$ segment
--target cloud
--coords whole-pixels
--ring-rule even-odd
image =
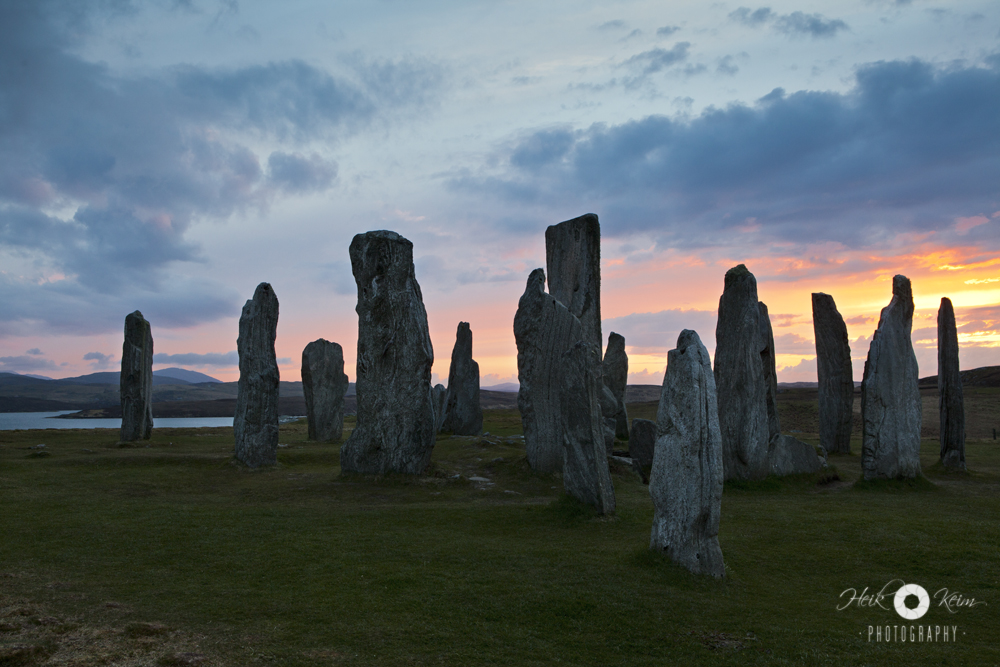
[[[636,352],[646,354],[663,354],[665,359],[666,352],[676,346],[677,337],[683,329],[692,329],[697,331],[703,342],[710,349],[714,348],[717,313],[713,311],[674,309],[669,309],[656,312],[636,313],[602,320],[602,330],[606,336],[613,331],[624,336],[628,347]]]
[[[175,366],[214,367],[232,367],[240,365],[238,351],[234,350],[226,353],[179,353],[175,354],[159,353],[154,353],[153,362],[157,364]]]
[[[22,372],[46,370],[57,370],[60,368],[51,360],[38,358],[32,351],[28,351],[28,355],[18,356],[8,356],[0,357],[0,370],[7,372],[14,372],[18,373]]]
[[[670,50],[658,48],[643,52],[631,57],[623,63],[623,66],[639,70],[643,76],[658,72],[664,69],[683,62],[687,59],[690,46],[690,42],[678,42]]]
[[[656,35],[660,37],[667,37],[672,35],[680,30],[679,26],[670,25],[661,27],[656,30]]]
[[[995,182],[1000,166],[1000,65],[936,67],[918,60],[871,63],[857,69],[853,88],[844,93],[804,91],[788,94],[778,89],[751,105],[735,103],[723,108],[709,108],[694,118],[653,115],[614,125],[596,123],[582,130],[544,129],[516,137],[498,167],[454,176],[450,187],[536,208],[600,210],[604,234],[611,236],[640,232],[653,234],[660,247],[703,247],[727,242],[742,247],[746,220],[754,218],[755,228],[773,240],[796,244],[835,242],[851,248],[895,243],[900,234],[936,232],[943,243],[956,234],[953,221],[958,217],[1000,208]],[[963,242],[995,248],[999,242],[989,223],[964,230]]]
[[[602,31],[615,30],[623,30],[627,27],[626,23],[622,20],[611,20],[597,26],[597,29]]]
[[[47,277],[54,274],[81,303],[102,311],[107,300],[139,296],[162,314],[173,315],[171,282],[181,277],[186,263],[202,261],[200,248],[188,238],[192,224],[266,206],[273,198],[321,191],[336,186],[338,163],[326,154],[343,138],[389,118],[396,111],[430,103],[441,89],[443,69],[419,60],[376,61],[356,56],[345,58],[338,74],[295,60],[227,68],[184,65],[125,75],[77,56],[94,23],[111,13],[137,11],[126,3],[35,3],[0,4],[0,201],[0,245],[22,260],[22,271],[9,271],[0,285],[0,303],[18,301],[12,310],[3,310],[0,332],[35,326],[66,327],[65,317],[49,308],[55,305]],[[159,326],[186,326],[200,317],[215,319],[220,308],[201,309],[198,303],[219,302],[217,286],[188,283],[193,310],[177,319],[161,319]],[[261,146],[272,147],[262,167]],[[302,149],[310,143],[325,154]],[[237,301],[218,305],[228,311]],[[32,300],[50,306],[35,309]]]
[[[33,348],[26,351],[26,354],[31,355],[39,356],[45,354],[38,348]]]
[[[111,366],[115,355],[107,355],[97,351],[93,352],[89,352],[83,355],[83,361],[91,361],[92,368],[99,369],[107,368]]]
[[[769,24],[778,32],[791,36],[808,36],[816,38],[824,38],[833,37],[839,31],[849,30],[849,26],[844,21],[837,19],[828,19],[819,13],[807,14],[801,11],[795,11],[789,14],[781,15],[777,14],[768,7],[761,7],[755,10],[745,7],[740,7],[727,15],[730,20],[749,27],[761,27]]]
[[[735,57],[732,55],[726,55],[719,60],[717,65],[716,72],[723,75],[732,76],[736,74],[739,70]]]

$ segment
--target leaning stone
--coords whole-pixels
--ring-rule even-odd
[[[813,446],[800,441],[790,435],[780,435],[770,443],[769,457],[771,473],[780,476],[818,472],[822,468],[824,461],[817,453]]]
[[[824,293],[812,293],[812,307],[817,358],[819,428],[820,442],[828,452],[849,453],[853,419],[854,381],[848,334],[845,322],[836,307],[833,297]]]
[[[120,442],[131,442],[142,439],[150,439],[153,426],[151,403],[152,393],[152,377],[153,341],[149,322],[145,320],[141,312],[137,310],[125,317],[124,338],[120,378],[120,399],[122,414],[122,423],[120,433]]]
[[[417,474],[424,472],[429,464],[435,440],[435,414],[430,383],[433,352],[422,295],[415,277],[412,242],[391,231],[373,231],[355,236],[350,246],[352,267],[358,290],[357,312],[359,320],[356,384],[357,402],[357,423],[354,431],[341,448],[342,471],[370,474],[400,473]]]
[[[651,466],[653,462],[656,439],[656,421],[636,418],[632,422],[629,440],[629,456],[633,459],[638,461],[641,466]]]
[[[344,407],[344,397],[349,385],[348,377],[344,372],[343,350],[339,344],[327,341],[321,338],[308,344],[303,351],[302,358],[301,374],[306,407],[309,439],[322,442],[334,442],[341,439],[343,431]]]
[[[532,469],[541,472],[557,472],[563,468],[563,431],[559,396],[560,368],[563,353],[583,337],[580,321],[561,303],[545,292],[545,272],[537,268],[529,276],[515,316],[513,325],[517,349],[519,387],[518,398],[528,462]]]
[[[546,229],[546,269],[550,294],[567,308],[581,323],[585,340],[598,346],[602,346],[600,296],[600,226],[596,214],[586,215],[551,226]]]
[[[629,440],[628,418],[625,400],[628,372],[628,357],[625,350],[625,338],[619,334],[612,332],[609,336],[608,343],[603,362],[603,372],[604,384],[609,388],[616,400],[617,410],[609,416],[615,419],[615,436],[622,440]]]
[[[615,497],[610,475],[607,452],[604,440],[599,397],[603,384],[593,369],[600,366],[600,346],[580,340],[564,353],[560,360],[561,381],[560,385],[561,413],[564,436],[563,482],[565,491],[582,502],[592,505],[602,514],[614,513]]]
[[[274,348],[279,309],[278,300],[269,283],[259,283],[252,299],[247,301],[243,309],[239,323],[238,346],[240,374],[234,422],[235,452],[237,460],[252,468],[275,464],[279,433],[278,428],[279,371]]]
[[[959,349],[954,311],[950,299],[942,298],[938,314],[938,379],[940,426],[940,459],[942,464],[947,467],[965,470],[965,424],[963,388],[960,374]]]
[[[684,329],[679,336],[676,349],[670,351],[657,416],[658,435],[649,485],[655,509],[650,544],[651,549],[663,552],[694,573],[725,577],[725,568],[718,538],[723,484],[723,456],[714,378],[709,355],[696,332]]]
[[[757,297],[756,280],[742,263],[726,272],[724,293],[720,298],[716,337],[714,376],[718,394],[718,416],[722,436],[724,474],[726,479],[764,479],[769,473],[768,461],[769,425],[767,409],[767,389],[761,359],[761,320]]]
[[[483,416],[480,400],[480,382],[479,365],[472,357],[472,332],[468,322],[459,322],[456,341],[452,354],[449,375],[445,413],[445,419],[442,425],[442,430],[451,432],[456,435],[476,435],[482,431]]]
[[[766,304],[758,301],[758,307],[760,318],[760,354],[765,392],[765,402],[768,421],[768,443],[781,436],[780,422],[777,409],[777,383],[773,333]]]
[[[862,451],[862,466],[864,479],[916,478],[921,472],[919,455],[922,413],[921,399],[918,387],[918,368],[911,341],[912,318],[914,306],[910,281],[904,276],[898,275],[893,277],[893,297],[888,306],[882,310],[878,327],[873,337],[865,365],[862,387],[862,417],[864,428]]]
[[[440,432],[446,416],[445,412],[447,403],[447,391],[443,384],[436,384],[432,390],[432,398],[435,414],[435,431]]]

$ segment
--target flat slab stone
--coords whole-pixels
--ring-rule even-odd
[[[443,384],[436,384],[432,390],[432,398],[435,414],[435,431],[440,432],[446,415],[447,395],[447,390]]]
[[[864,479],[916,478],[921,472],[919,454],[922,417],[921,399],[918,387],[918,367],[911,341],[911,331],[914,306],[910,281],[904,276],[898,275],[893,278],[893,298],[882,311],[878,327],[873,337],[865,365],[862,387],[862,418],[864,425],[862,452],[862,466]]]
[[[761,358],[762,347],[761,319],[755,278],[742,263],[726,272],[724,291],[720,299],[716,336],[714,376],[718,397],[718,413],[723,446],[723,461],[725,479],[763,479],[770,473],[767,456],[770,431],[767,407],[767,386]]]
[[[824,461],[819,456],[813,446],[800,441],[790,435],[780,435],[771,442],[769,453],[769,459],[772,474],[780,476],[797,474],[814,473],[822,469]]]
[[[965,453],[965,426],[964,399],[959,360],[959,348],[954,310],[950,299],[944,297],[941,301],[938,313],[938,375],[940,434],[940,460],[945,467],[966,470]]]
[[[429,466],[435,439],[435,413],[430,382],[433,353],[421,291],[415,277],[412,242],[394,232],[382,230],[355,235],[350,246],[352,268],[358,290],[357,312],[359,325],[356,384],[357,402],[357,425],[341,449],[342,471],[370,474],[400,473],[421,475]]]
[[[545,292],[545,272],[539,268],[529,275],[524,292],[520,299],[513,325],[518,352],[518,375],[519,381],[518,406],[521,416],[528,462],[532,469],[541,472],[559,472],[563,466],[563,444],[564,436],[561,412],[560,389],[562,355],[574,344],[583,338],[583,331],[579,320],[559,301]]]
[[[122,423],[120,433],[120,442],[131,442],[143,439],[150,439],[153,426],[151,403],[152,393],[152,377],[153,341],[150,324],[144,318],[141,312],[137,310],[125,317],[123,349],[120,380],[120,399],[122,414]]]
[[[309,439],[321,442],[334,442],[340,440],[343,434],[344,406],[344,397],[349,385],[348,377],[344,372],[343,350],[339,344],[321,338],[308,344],[302,354],[301,375],[306,406]]]
[[[240,374],[234,421],[235,455],[238,460],[252,468],[275,464],[278,444],[278,419],[279,373],[274,349],[279,310],[277,298],[269,283],[263,282],[257,286],[253,298],[244,305],[239,323],[238,347]]]
[[[676,348],[668,352],[668,362],[657,417],[658,436],[648,488],[655,508],[649,548],[668,554],[671,559],[697,574],[706,574],[719,578],[725,576],[725,567],[718,537],[723,486],[723,453],[714,378],[708,352],[695,331],[682,330]]]
[[[635,418],[632,423],[629,441],[629,456],[637,461],[643,466],[651,466],[653,462],[657,432],[656,422],[650,420]]]
[[[476,435],[482,431],[483,415],[480,400],[480,382],[479,365],[472,357],[473,336],[468,322],[460,322],[458,326],[455,345],[452,352],[446,401],[445,416],[441,429],[457,435]]]
[[[833,297],[824,293],[812,293],[812,308],[817,361],[819,416],[819,432],[821,445],[829,452],[849,453],[853,421],[854,383],[850,347],[846,325],[836,306]]]
[[[769,317],[768,309],[765,303],[758,301],[758,308],[760,319],[760,351],[761,365],[765,390],[765,401],[768,429],[768,443],[781,435],[780,421],[777,408],[777,381],[773,332]]]
[[[598,346],[602,347],[600,296],[600,225],[596,214],[587,214],[548,227],[545,234],[546,248],[546,270],[548,277],[549,294],[561,303],[580,321],[585,340]]]
[[[626,395],[628,372],[628,358],[625,348],[625,338],[619,334],[611,331],[609,338],[603,362],[603,375],[604,383],[616,400],[615,412],[604,415],[615,420],[615,435],[619,440],[629,440],[629,423],[626,405]]]
[[[564,439],[563,481],[566,492],[582,502],[592,505],[603,515],[615,512],[615,497],[608,465],[608,453],[605,445],[599,396],[604,384],[594,370],[600,366],[601,350],[599,346],[580,340],[569,348],[560,359],[561,381],[560,385],[561,411]]]

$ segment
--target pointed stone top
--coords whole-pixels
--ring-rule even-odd
[[[625,340],[623,336],[615,332],[610,332],[608,342],[608,347],[616,346],[624,348]]]
[[[942,297],[939,309],[946,312],[951,311],[953,312],[953,305],[948,297]]]
[[[526,291],[532,288],[538,291],[544,292],[545,288],[545,281],[546,281],[544,269],[541,268],[537,268],[530,273],[526,283]]]
[[[126,317],[137,318],[143,320],[145,319],[142,314],[139,310],[135,310]]]
[[[755,277],[753,275],[744,264],[740,264],[728,270],[725,277],[725,281],[726,285],[729,285],[731,281],[747,277],[755,281]]]
[[[906,276],[900,275],[895,275],[893,278],[893,295],[912,301],[912,289],[910,280]]]
[[[261,282],[256,288],[254,293],[253,300],[258,301],[263,298],[271,299],[275,297],[273,289],[269,283],[265,282]]]

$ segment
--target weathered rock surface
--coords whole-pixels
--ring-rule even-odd
[[[657,417],[658,434],[649,486],[655,509],[650,545],[651,549],[664,552],[673,560],[695,573],[724,577],[725,569],[718,536],[723,485],[722,437],[719,426],[715,382],[708,352],[695,331],[683,330],[678,339],[677,348],[668,352],[668,361]]]
[[[865,365],[862,387],[862,417],[864,428],[862,451],[862,468],[865,479],[915,478],[921,472],[919,454],[922,413],[918,382],[918,368],[911,341],[912,318],[914,306],[910,281],[905,276],[897,275],[893,278],[893,296],[888,306],[882,310],[878,327],[873,337]]]
[[[130,442],[151,437],[153,422],[151,405],[152,389],[152,373],[153,341],[149,322],[145,320],[141,312],[137,310],[125,317],[124,338],[120,380],[120,399],[122,414],[120,437],[121,442]]]
[[[279,373],[274,348],[279,309],[278,301],[270,283],[259,283],[252,298],[244,305],[239,323],[238,347],[240,374],[234,422],[235,454],[238,460],[252,468],[275,464],[278,441],[278,419]]]
[[[600,227],[597,215],[587,214],[580,217],[550,226],[546,230],[546,268],[550,295],[564,305],[581,323],[585,341],[602,347],[600,296]]]
[[[760,351],[761,367],[765,389],[765,402],[768,425],[768,443],[781,436],[780,422],[777,409],[777,382],[773,332],[766,303],[758,302],[758,307],[760,319]]]
[[[341,439],[343,432],[344,406],[344,397],[349,385],[348,377],[344,372],[343,350],[339,344],[321,338],[308,344],[303,350],[302,357],[301,374],[306,407],[309,439],[321,442],[334,442]]]
[[[853,373],[849,341],[846,325],[836,306],[833,297],[824,293],[812,293],[812,307],[817,358],[819,416],[819,432],[821,445],[829,452],[849,453],[852,426],[854,391]]]
[[[604,382],[616,400],[616,411],[611,414],[605,413],[605,417],[612,417],[615,421],[615,437],[626,441],[629,437],[629,423],[625,401],[628,375],[628,357],[625,350],[625,338],[619,334],[612,332],[609,336],[608,343],[603,362],[603,376]]]
[[[637,418],[632,420],[629,442],[629,456],[634,460],[638,461],[641,466],[651,466],[653,462],[657,432],[657,426],[655,421]]]
[[[563,355],[573,344],[584,337],[581,323],[563,304],[545,292],[545,272],[537,268],[529,276],[514,319],[514,333],[518,351],[518,375],[519,381],[518,406],[521,415],[527,458],[532,469],[542,472],[556,472],[563,468],[563,431],[560,398],[560,367]]]
[[[602,416],[601,422],[605,445],[609,456],[613,451],[616,434],[616,421],[614,415],[618,408],[618,403],[611,391],[602,381],[598,389],[600,398],[599,402],[601,410]]]
[[[714,375],[718,399],[718,418],[722,437],[724,475],[726,479],[763,479],[769,472],[768,460],[769,424],[767,409],[767,387],[762,368],[761,319],[754,276],[741,264],[726,273],[724,291],[720,299],[716,336]]]
[[[960,374],[959,349],[954,311],[950,299],[944,297],[941,301],[938,313],[938,379],[940,426],[940,460],[944,466],[965,470],[965,424],[963,388]]]
[[[771,441],[769,450],[770,472],[779,476],[817,472],[822,468],[824,461],[819,456],[813,446],[800,441],[790,435],[780,435]]]
[[[421,474],[429,465],[435,438],[435,413],[430,382],[433,353],[421,291],[415,277],[412,242],[391,231],[374,231],[355,235],[350,246],[352,268],[358,290],[357,314],[359,318],[356,391],[357,395],[357,425],[341,449],[341,466],[343,471],[371,474],[400,473]]]
[[[432,398],[435,414],[435,428],[436,432],[440,432],[446,415],[445,411],[447,403],[447,390],[443,384],[436,384],[432,390]]]
[[[441,428],[445,431],[450,431],[457,435],[476,435],[482,431],[483,416],[480,401],[480,377],[478,363],[472,359],[472,332],[468,322],[460,322],[458,326],[455,345],[452,353],[446,401],[446,416]]]
[[[560,386],[561,412],[564,440],[563,480],[565,491],[583,502],[594,506],[602,514],[614,513],[615,497],[608,464],[599,399],[603,384],[595,369],[600,367],[601,351],[600,346],[580,340],[563,353],[559,361],[561,380]]]

